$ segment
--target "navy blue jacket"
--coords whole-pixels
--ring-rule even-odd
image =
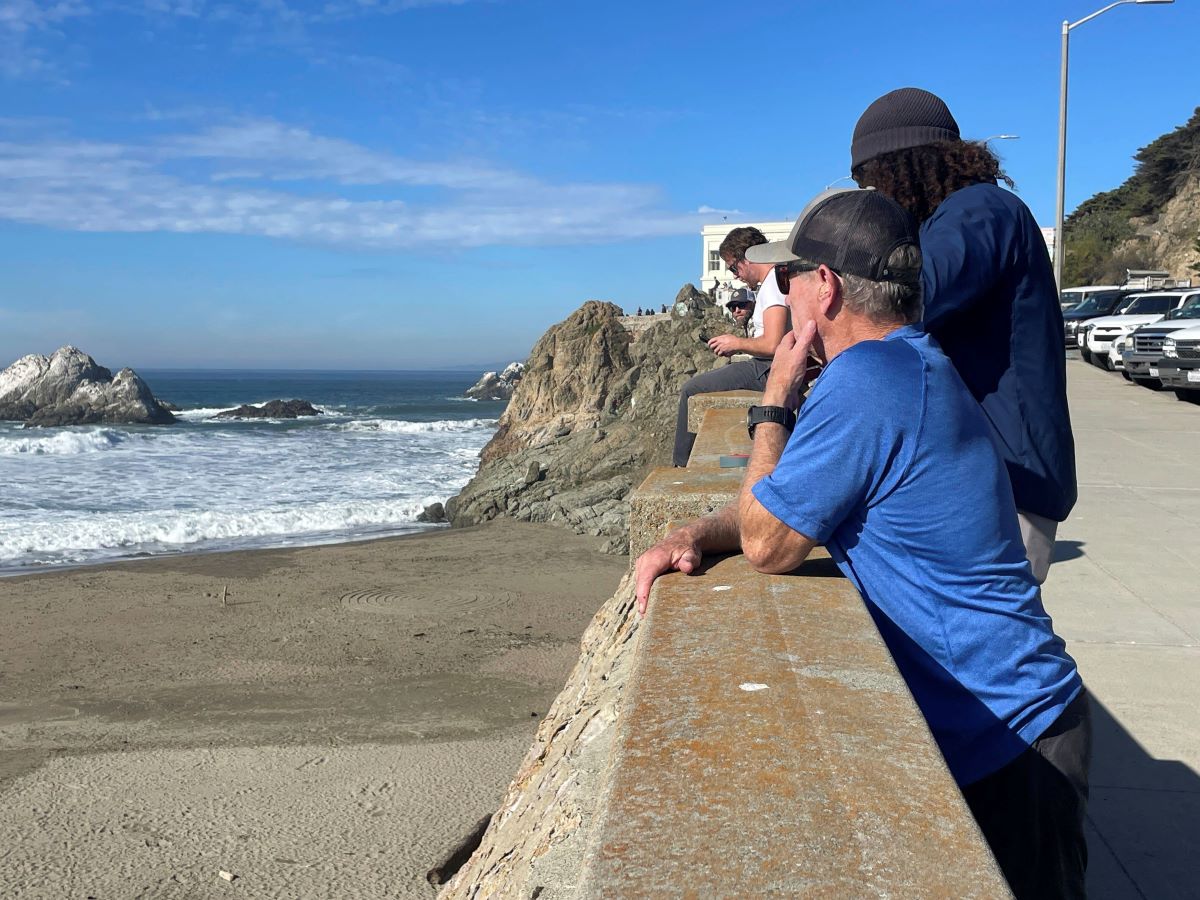
[[[937,339],[988,418],[1009,473],[1017,508],[1060,522],[1067,517],[1077,498],[1074,446],[1066,396],[1063,320],[1050,260],[1043,237],[1029,209],[1013,194],[993,184],[976,184],[952,193],[921,227],[925,329]]]

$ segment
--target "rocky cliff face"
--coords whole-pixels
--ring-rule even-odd
[[[1200,172],[1184,179],[1173,199],[1168,202],[1160,215],[1151,219],[1135,220],[1138,236],[1119,245],[1116,252],[1118,256],[1143,248],[1156,266],[1171,273],[1176,278],[1192,278],[1193,284],[1200,282],[1200,278],[1193,271],[1194,266],[1200,265],[1200,254],[1195,249],[1196,240],[1200,235]]]
[[[669,464],[679,388],[689,375],[720,365],[700,338],[727,330],[729,323],[708,296],[687,285],[677,297],[677,313],[633,337],[620,323],[621,309],[610,303],[588,301],[565,321],[550,328],[532,349],[522,378],[491,442],[483,449],[480,471],[461,493],[447,504],[447,514],[455,526],[475,524],[503,515],[527,521],[560,523],[579,533],[608,537],[607,550],[620,553],[628,549],[628,495],[652,466]]]
[[[50,356],[34,355],[24,356],[0,373],[0,419],[21,420],[28,426],[51,426],[102,423],[166,424],[175,421],[174,417],[152,394],[145,382],[130,369],[123,369],[114,375],[80,350],[67,345]]]

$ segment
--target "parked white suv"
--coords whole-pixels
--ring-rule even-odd
[[[1136,328],[1159,321],[1169,312],[1184,305],[1194,297],[1200,296],[1200,290],[1189,289],[1170,291],[1140,293],[1119,315],[1103,317],[1088,321],[1082,330],[1083,336],[1079,344],[1093,362],[1110,369],[1115,368],[1108,355],[1114,340],[1125,337]]]

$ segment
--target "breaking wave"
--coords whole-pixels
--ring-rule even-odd
[[[129,433],[107,428],[85,431],[65,431],[51,434],[35,433],[29,436],[9,437],[0,437],[0,456],[42,455],[69,456],[106,451],[119,446],[131,438]]]
[[[207,549],[246,546],[311,543],[311,537],[344,538],[347,534],[392,533],[410,530],[425,503],[415,499],[368,502],[338,501],[283,508],[229,512],[210,510],[176,512],[167,510],[136,514],[108,514],[80,520],[45,521],[8,532],[0,527],[0,562],[25,561],[35,563],[76,563],[139,553],[176,552],[202,546]]]
[[[336,424],[328,427],[347,432],[373,432],[397,434],[448,433],[462,433],[495,428],[498,420],[490,419],[444,420],[425,422],[381,419],[364,419],[341,424]]]

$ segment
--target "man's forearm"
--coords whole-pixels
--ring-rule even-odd
[[[766,422],[757,426],[746,476],[737,500],[740,543],[742,550],[757,570],[764,572],[787,572],[800,564],[812,550],[813,542],[786,525],[765,508],[752,493],[753,485],[773,472],[790,437],[786,428],[776,423]],[[771,393],[769,389],[764,395],[764,401],[769,401]],[[784,405],[777,397],[770,405]]]
[[[733,351],[764,357],[768,357],[772,355],[778,345],[778,341],[772,341],[766,336],[751,338],[738,338]]]
[[[710,514],[693,521],[678,530],[687,534],[696,544],[698,549],[704,553],[725,553],[740,550],[738,507],[735,501]]]

